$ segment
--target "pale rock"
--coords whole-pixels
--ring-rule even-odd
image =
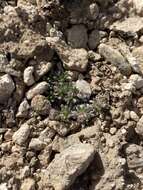
[[[67,36],[68,44],[72,46],[74,48],[86,48],[88,38],[87,35],[87,30],[85,26],[83,25],[74,25],[69,29],[67,31]]]
[[[9,99],[9,98],[12,94],[15,88],[15,85],[11,77],[9,76],[11,75],[6,74],[0,77],[0,103],[3,103]]]
[[[98,44],[99,45],[101,37],[100,38],[100,34],[98,30],[94,30],[90,33],[88,43],[90,49],[92,50],[96,48],[97,48]]]
[[[115,127],[111,127],[113,128],[110,128],[110,134],[112,135],[116,134],[117,130]]]
[[[29,176],[30,174],[30,167],[28,166],[24,166],[21,171],[20,174],[20,178],[23,179]]]
[[[135,129],[136,133],[142,136],[143,136],[143,115],[139,120],[137,124]]]
[[[89,51],[88,52],[88,56],[89,60],[94,61],[95,62],[100,60],[101,59],[101,55],[91,50]]]
[[[47,168],[47,166],[50,162],[52,150],[52,146],[50,144],[49,146],[46,146],[46,148],[40,152],[39,156],[38,154],[38,158],[39,160],[41,165],[45,168]]]
[[[48,127],[47,127],[40,133],[39,138],[40,140],[44,142],[49,143],[50,141],[50,139],[51,141],[53,137],[54,137],[56,132],[55,131],[55,130]]]
[[[143,16],[143,1],[141,0],[132,0],[130,1],[135,9],[136,13],[140,16]]]
[[[73,49],[69,46],[63,41],[56,37],[52,38],[51,37],[47,37],[46,39],[48,43],[48,45],[56,51],[64,65],[66,69],[76,71],[82,72],[86,71],[88,63],[88,54],[86,50],[82,48],[80,49]]]
[[[126,60],[118,50],[113,48],[113,47],[110,46],[105,44],[100,44],[99,49],[99,53],[109,62],[117,67],[123,75],[127,75],[127,76],[131,74],[131,67]]]
[[[38,95],[34,96],[34,97],[31,102],[31,106],[35,112],[39,113],[41,115],[48,115],[51,107],[51,105],[49,101],[45,96],[41,95]]]
[[[26,117],[28,114],[28,112],[30,108],[30,106],[27,100],[25,99],[24,99],[19,106],[18,111],[16,115],[16,117]]]
[[[139,116],[133,111],[130,111],[130,118],[135,121],[137,122],[139,120]]]
[[[33,74],[34,72],[34,67],[32,66],[27,67],[24,71],[24,77],[23,75],[24,79],[24,83],[28,86],[30,86],[34,84],[35,82]]]
[[[139,47],[134,48],[132,52],[133,56],[135,57],[138,62],[138,64],[142,73],[143,73],[143,46],[139,46]]]
[[[19,43],[19,48],[17,54],[17,56],[25,60],[27,60],[34,57],[35,56],[43,60],[50,61],[53,55],[53,52],[49,47],[46,40],[45,40],[43,36],[38,33],[36,33],[31,30],[27,29],[24,33]],[[31,12],[31,6],[29,7],[26,7],[25,11],[28,11],[32,13],[30,14],[33,14],[36,10],[33,6]],[[37,16],[37,15],[31,15],[31,19],[35,19],[35,16]],[[29,10],[27,9],[29,8]]]
[[[142,146],[140,146],[136,144],[129,144],[126,148],[125,153],[126,151],[127,158],[127,162],[129,169],[133,170],[138,168],[139,170],[139,167],[142,171],[143,165],[142,159],[143,155],[143,150]],[[140,175],[139,176],[137,171],[137,175],[141,180],[142,178]]]
[[[0,186],[0,190],[8,190],[7,184],[5,183],[1,183]]]
[[[129,32],[131,33],[135,33],[141,31],[143,28],[143,18],[139,17],[135,16],[137,17],[129,17],[122,21],[117,21],[111,25],[110,29],[113,30],[119,31],[127,33]]]
[[[21,146],[24,146],[30,134],[30,126],[26,123],[25,123],[21,125],[19,129],[15,132],[12,138],[15,143]]]
[[[122,83],[121,87],[123,91],[127,90],[125,91],[135,92],[136,89],[133,83],[131,82],[127,82],[129,83]]]
[[[26,178],[25,180],[24,178],[24,181],[21,186],[20,189],[21,190],[35,190],[36,189],[35,184],[35,183],[34,179],[30,178]]]
[[[64,124],[63,124],[58,121],[49,121],[48,123],[48,127],[50,127],[50,128],[55,130],[58,134],[62,136],[66,136],[69,131],[70,131],[70,127],[68,127]]]
[[[140,75],[136,74],[134,74],[130,76],[129,81],[137,88],[135,89],[139,89],[143,87],[143,79]]]
[[[77,144],[81,142],[81,138],[83,143],[85,141],[86,142],[90,141],[90,143],[94,146],[95,150],[98,148],[99,143],[100,139],[99,134],[99,127],[96,125],[94,126],[83,129],[79,132],[75,133],[77,134],[68,135],[70,136],[63,138],[65,137],[55,136],[55,137],[52,143],[52,149],[57,152],[61,152],[65,149],[73,145],[73,144]]]
[[[92,92],[91,89],[90,84],[84,80],[80,79],[78,80],[77,80],[75,85],[79,93],[79,96],[82,98],[89,98],[90,97]]]
[[[33,97],[37,95],[42,94],[47,91],[49,86],[47,82],[43,81],[43,82],[38,83],[31,87],[27,93],[26,94],[27,99],[29,100],[33,98]]]
[[[92,145],[88,144],[84,144],[80,143],[81,144],[75,144],[64,150],[58,155],[53,160],[48,167],[46,172],[45,173],[46,177],[47,175],[47,182],[48,182],[56,189],[54,190],[59,190],[68,189],[70,186],[75,180],[75,179],[85,171],[93,159],[94,157],[95,151]]]
[[[43,149],[44,149],[44,148],[46,145],[44,142],[37,138],[32,138],[29,144],[29,149],[31,149],[35,151],[39,151]]]
[[[94,20],[96,20],[97,16],[98,18],[99,13],[99,9],[97,4],[95,3],[91,3],[89,6],[87,13],[88,11],[88,15],[89,19]]]
[[[43,61],[35,65],[35,71],[34,73],[35,77],[36,82],[37,81],[43,76],[49,72],[52,67],[52,63],[50,62],[45,62]]]

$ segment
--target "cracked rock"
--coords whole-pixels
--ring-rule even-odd
[[[44,174],[46,175],[49,182],[55,189],[56,190],[61,190],[69,188],[70,185],[74,182],[76,178],[84,172],[91,162],[93,160],[95,152],[93,146],[89,144],[73,144],[73,145],[63,151],[58,155],[55,158],[50,164],[47,169],[47,172]]]

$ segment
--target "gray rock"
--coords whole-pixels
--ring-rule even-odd
[[[24,77],[23,75],[24,79],[24,83],[28,86],[30,86],[34,84],[35,82],[33,74],[34,72],[34,67],[32,66],[27,67],[24,71]]]
[[[79,93],[79,96],[82,98],[89,98],[90,97],[92,92],[91,89],[90,84],[84,80],[80,79],[76,81],[76,85],[75,83],[77,89]]]
[[[136,87],[134,88],[139,89],[143,87],[143,79],[140,75],[136,74],[132,74],[134,75],[131,75],[129,79],[130,83],[131,83]]]
[[[0,103],[4,103],[9,98],[13,92],[15,88],[15,85],[11,77],[9,76],[11,75],[6,74],[1,77],[0,78]]]
[[[31,106],[35,112],[39,113],[41,115],[48,115],[51,107],[51,105],[48,99],[44,96],[40,95],[36,95],[32,100],[31,102]]]
[[[43,149],[44,149],[44,148],[46,145],[44,142],[37,138],[32,138],[29,144],[29,149],[31,149],[35,151],[39,151]]]
[[[30,126],[26,123],[24,123],[24,124],[20,126],[20,127],[14,134],[12,138],[15,143],[21,146],[24,146],[30,134]]]
[[[99,53],[109,62],[117,67],[123,75],[130,75],[131,73],[131,67],[126,60],[118,50],[113,48],[110,46],[105,44],[101,44],[99,47]]]
[[[28,112],[30,108],[30,106],[27,100],[25,99],[24,99],[19,106],[18,111],[16,117],[26,117],[28,114]]]
[[[48,86],[49,86],[47,82],[43,81],[44,82],[39,82],[41,83],[36,84],[30,88],[30,89],[26,94],[27,99],[31,99],[35,96],[41,94],[42,94],[48,90]]]
[[[71,184],[75,181],[75,179],[85,171],[93,159],[94,157],[95,152],[93,146],[89,144],[85,144],[79,143],[81,144],[75,144],[66,149],[59,154],[54,159],[50,164],[47,169],[47,170],[46,174],[49,182],[55,189],[55,190],[59,190],[68,189]]]
[[[99,46],[100,40],[100,34],[98,30],[94,30],[90,33],[88,43],[90,49],[92,50],[96,48],[97,48],[98,44]]]
[[[88,38],[87,35],[87,30],[85,26],[83,25],[73,25],[69,30],[68,28],[67,35],[68,44],[70,45],[74,48],[86,48]]]

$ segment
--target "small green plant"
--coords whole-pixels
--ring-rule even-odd
[[[48,98],[53,104],[58,104],[60,107],[62,104],[66,105],[71,108],[73,104],[76,99],[77,95],[77,90],[73,85],[72,81],[68,78],[68,76],[67,72],[62,72],[64,73],[53,76],[49,76],[47,79],[48,82],[50,87],[49,91]]]

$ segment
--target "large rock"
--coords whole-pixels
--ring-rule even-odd
[[[28,92],[26,94],[27,99],[31,99],[35,96],[41,94],[42,94],[47,91],[49,86],[47,82],[43,81],[44,82],[41,82],[37,84],[36,84],[30,88]]]
[[[130,82],[134,85],[136,89],[139,89],[143,87],[143,79],[140,75],[136,74],[134,74],[130,76],[129,81]]]
[[[82,98],[89,98],[90,97],[92,92],[91,89],[90,84],[84,80],[80,80],[80,79],[76,81],[76,87],[79,93],[79,96]]]
[[[99,47],[99,53],[109,62],[117,67],[123,75],[127,75],[127,76],[131,74],[131,67],[126,60],[118,50],[113,48],[113,47],[110,46],[105,44],[101,44]]]
[[[83,25],[76,25],[72,26],[69,30],[68,28],[67,34],[67,38],[69,46],[70,45],[74,48],[86,48],[88,38],[87,35],[87,30],[85,26]]]
[[[34,32],[30,30],[26,30],[26,31],[23,35],[20,41],[19,45],[19,49],[17,53],[17,56],[20,58],[28,60],[29,58],[33,58],[35,55],[37,59],[38,58],[48,61],[52,58],[53,54],[53,52],[49,47],[44,37],[39,34],[35,33]]]
[[[85,171],[93,159],[94,157],[95,152],[93,146],[89,144],[83,144],[79,143],[81,144],[75,144],[66,149],[58,155],[55,158],[50,164],[47,169],[47,171],[46,175],[48,176],[49,182],[55,189],[56,190],[63,190],[69,188],[69,187],[75,180],[75,179]]]
[[[139,17],[129,17],[122,21],[118,21],[113,24],[110,29],[123,32],[128,33],[135,33],[141,31],[143,28],[143,18]]]
[[[1,77],[0,78],[0,103],[4,103],[9,98],[13,92],[15,88],[15,85],[11,77],[9,76],[11,75],[6,74]]]
[[[59,56],[64,65],[66,69],[76,71],[82,72],[86,71],[86,70],[88,63],[88,54],[86,50],[82,48],[80,49],[73,49],[67,45],[64,41],[61,40],[56,37],[52,38],[51,37],[47,37],[46,39],[48,43],[51,48],[55,49],[55,50]]]
[[[30,126],[26,123],[25,123],[22,125],[21,126],[14,134],[12,138],[15,143],[21,146],[23,145],[24,146],[30,134]]]

